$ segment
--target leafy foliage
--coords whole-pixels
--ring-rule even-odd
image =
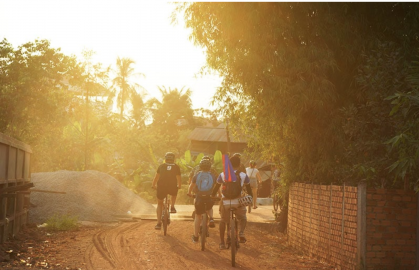
[[[365,179],[372,186],[400,186],[399,182],[388,181],[388,168],[396,157],[384,144],[399,127],[397,117],[388,117],[392,107],[385,98],[396,91],[407,92],[412,88],[406,81],[406,73],[419,28],[418,19],[419,12],[418,3],[184,3],[178,5],[177,12],[183,12],[187,27],[192,29],[191,39],[206,50],[207,64],[204,70],[215,70],[224,77],[223,84],[214,97],[220,113],[229,119],[231,123],[251,136],[250,146],[255,150],[262,153],[265,159],[285,164],[283,179],[288,182],[301,181],[320,183],[345,182],[354,184]]]

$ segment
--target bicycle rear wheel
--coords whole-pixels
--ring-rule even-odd
[[[167,230],[169,215],[168,206],[164,203],[162,215],[162,221],[164,234],[166,237],[167,231]]]
[[[208,219],[208,217],[206,213],[203,215],[202,224],[201,241],[201,250],[204,251],[205,249],[206,238],[208,229],[207,225]]]
[[[232,218],[230,220],[230,232],[231,246],[230,244],[231,250],[231,258],[232,266],[235,267],[235,258],[237,250],[237,240],[236,231],[235,220],[236,219]]]

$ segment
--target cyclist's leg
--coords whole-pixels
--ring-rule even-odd
[[[194,229],[194,236],[197,237],[198,237],[202,220],[202,214],[206,213],[205,212],[204,205],[202,199],[203,198],[197,197],[195,201],[195,210]]]
[[[240,238],[245,237],[245,229],[247,224],[246,207],[242,206],[240,206],[236,208],[236,215],[237,219],[239,222],[239,234]]]
[[[219,228],[221,244],[225,244],[225,231],[227,226],[226,226],[229,222],[229,213],[222,204],[222,202],[221,201],[221,206],[220,208],[221,212],[221,216]]]
[[[209,218],[209,222],[208,226],[212,228],[216,227],[215,226],[214,220],[213,217],[213,210],[211,207],[211,209],[207,211]]]
[[[172,192],[168,193],[171,195],[171,207],[170,211],[173,213],[176,213],[175,204],[177,196],[178,190],[177,188],[174,189],[170,191]]]
[[[202,216],[202,214],[199,214],[195,213],[194,228],[194,235],[197,239],[198,238],[201,224]]]

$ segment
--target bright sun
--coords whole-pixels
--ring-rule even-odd
[[[0,39],[5,38],[15,46],[37,39],[48,39],[55,48],[60,47],[65,54],[73,54],[80,57],[83,50],[92,50],[96,52],[94,61],[100,62],[106,65],[113,65],[118,57],[129,57],[136,62],[135,67],[136,71],[145,74],[146,78],[139,79],[138,83],[146,89],[150,97],[160,97],[157,86],[162,86],[179,89],[183,87],[189,88],[193,91],[192,98],[194,108],[209,107],[209,101],[216,89],[221,83],[221,79],[217,76],[194,77],[205,63],[205,57],[202,49],[194,46],[188,39],[189,31],[185,29],[182,19],[178,25],[170,25],[170,15],[174,8],[173,4],[157,1],[98,1],[94,0],[84,1],[18,1],[0,0]]]

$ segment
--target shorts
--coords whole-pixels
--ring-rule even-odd
[[[178,190],[178,188],[176,187],[171,189],[165,188],[159,188],[158,186],[157,191],[157,198],[160,200],[164,200],[164,199],[168,194],[173,196],[177,196]]]
[[[226,204],[224,201],[224,205],[220,208],[222,208],[221,213],[221,220],[226,223],[229,224],[230,222],[230,208],[235,208],[236,218],[239,220],[246,219],[246,214],[247,210],[245,206],[242,206],[237,202],[230,204]]]
[[[198,196],[195,200],[195,212],[197,215],[201,215],[205,213],[206,211],[211,210],[214,204],[213,200],[209,197],[200,197]]]
[[[256,178],[250,178],[250,186],[252,189],[257,188],[258,188],[258,183]]]

